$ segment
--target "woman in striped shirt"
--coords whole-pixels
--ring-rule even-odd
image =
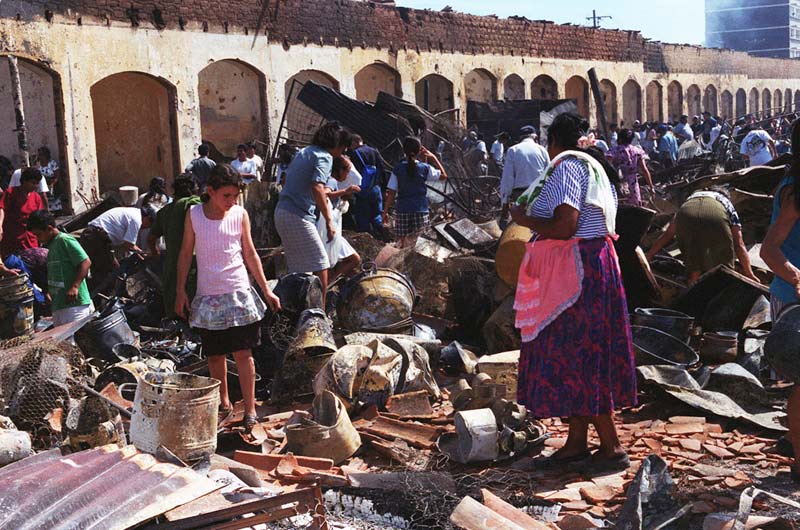
[[[601,162],[576,147],[589,124],[576,114],[562,114],[556,117],[548,131],[548,149],[552,162],[544,174],[525,192],[512,212],[514,222],[532,229],[534,234],[521,269],[515,302],[517,327],[522,331],[523,342],[519,367],[518,399],[530,409],[536,418],[569,416],[569,435],[565,445],[551,456],[537,461],[537,467],[579,467],[588,474],[628,468],[629,459],[618,438],[612,416],[614,409],[636,404],[636,378],[631,336],[625,297],[619,266],[613,243],[617,205],[616,195]],[[594,424],[600,439],[600,449],[592,455],[588,449],[588,425]]]

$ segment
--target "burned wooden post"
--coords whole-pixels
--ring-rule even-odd
[[[610,137],[605,112],[603,97],[600,91],[599,82],[594,68],[591,68],[588,72],[591,89],[597,109],[597,113],[599,120],[599,124],[607,141],[610,141]]]
[[[8,55],[8,61],[10,74],[16,126],[15,132],[17,132],[18,144],[23,161],[23,166],[27,168],[30,164],[23,103],[21,85],[17,58],[12,55]]]

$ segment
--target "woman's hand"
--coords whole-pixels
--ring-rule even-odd
[[[330,220],[329,219],[326,223],[328,238],[328,242],[334,241],[333,240],[336,234],[336,231],[332,221]]]
[[[281,302],[279,298],[272,291],[268,291],[265,296],[265,300],[268,306],[273,313],[278,313],[281,309]]]
[[[521,225],[523,220],[527,217],[526,210],[525,206],[519,205],[515,205],[517,206],[512,207],[510,211],[512,221],[517,224]]]
[[[178,291],[176,294],[175,311],[178,316],[182,318],[187,319],[191,308],[185,291]]]

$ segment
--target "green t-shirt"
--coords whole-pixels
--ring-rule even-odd
[[[49,293],[52,299],[52,310],[54,311],[66,308],[91,304],[91,300],[85,279],[80,284],[76,300],[68,305],[65,300],[66,290],[73,284],[76,274],[78,265],[89,257],[74,236],[60,232],[47,246],[48,250],[47,264],[48,284]]]

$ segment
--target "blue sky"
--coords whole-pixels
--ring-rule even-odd
[[[397,5],[421,9],[433,9],[438,10],[448,5],[457,11],[481,15],[494,14],[503,18],[513,15],[524,16],[532,20],[551,20],[558,23],[589,24],[585,17],[591,17],[593,8],[597,11],[597,15],[608,15],[614,18],[601,20],[601,27],[640,31],[646,38],[674,43],[702,44],[704,40],[704,0],[593,0],[563,0],[556,2],[549,0],[396,0]]]

